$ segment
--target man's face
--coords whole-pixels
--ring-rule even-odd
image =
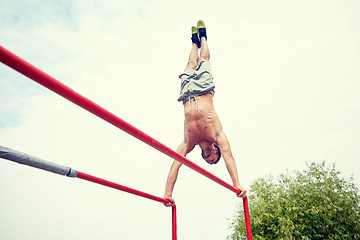
[[[216,153],[212,153],[208,158],[205,158],[205,161],[210,164],[214,163],[218,158],[218,155]]]
[[[214,162],[218,159],[218,155],[217,154],[218,150],[214,145],[214,143],[212,143],[208,148],[204,149],[203,150],[203,157],[206,162],[210,164]]]

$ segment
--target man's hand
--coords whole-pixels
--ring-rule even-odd
[[[239,194],[237,194],[238,197],[245,198],[246,196],[246,194],[247,190],[239,184],[233,186],[237,188],[241,191]]]
[[[164,196],[164,199],[166,199],[170,202],[168,203],[163,204],[167,207],[171,207],[175,204],[175,200],[170,196]]]

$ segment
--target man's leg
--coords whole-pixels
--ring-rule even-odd
[[[201,44],[200,57],[199,62],[204,61],[209,61],[210,57],[210,54],[206,38],[204,37],[202,37],[201,40]]]
[[[201,43],[200,57],[199,61],[208,61],[210,58],[210,54],[208,46],[207,41],[206,27],[203,21],[201,20],[199,20],[197,24],[199,35]]]
[[[193,26],[192,29],[192,47],[186,69],[184,70],[191,69],[195,69],[197,66],[199,62],[198,50],[201,45],[198,37],[198,32],[197,28]]]
[[[198,48],[196,44],[194,43],[192,46],[191,53],[190,51],[189,62],[188,60],[187,66],[185,70],[190,69],[195,69],[197,67],[199,59],[198,52]]]

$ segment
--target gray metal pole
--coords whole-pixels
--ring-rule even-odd
[[[76,177],[78,173],[79,172],[74,169],[58,164],[47,161],[44,160],[24,153],[1,146],[0,147],[0,158],[6,159],[15,162],[33,167],[54,173],[70,177]]]

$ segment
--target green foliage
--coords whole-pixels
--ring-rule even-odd
[[[302,171],[297,171],[292,174],[288,172],[281,174],[277,180],[270,176],[258,179],[250,186],[249,206],[253,238],[257,240],[280,239],[288,240],[297,239],[311,240],[330,239],[353,240],[360,239],[360,200],[359,191],[354,182],[353,178],[345,179],[340,176],[340,172],[335,169],[335,164],[328,164],[324,161],[320,163],[311,162],[306,164],[308,168]],[[231,224],[233,231],[232,235],[227,239],[236,240],[246,239],[245,225],[243,209],[241,207],[238,211]]]

